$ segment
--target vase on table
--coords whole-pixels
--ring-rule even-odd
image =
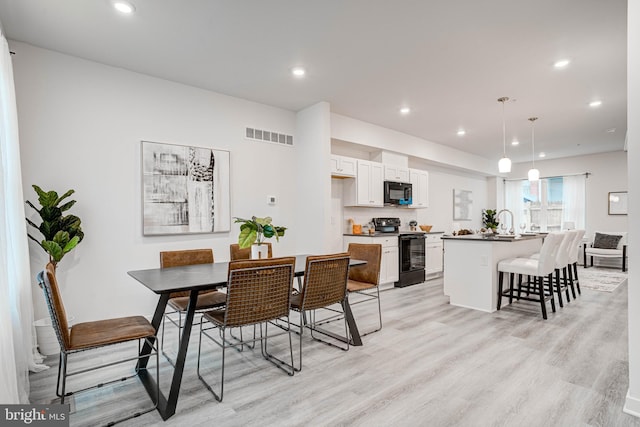
[[[251,259],[264,259],[268,258],[268,245],[264,244],[254,244],[252,245],[251,246]]]

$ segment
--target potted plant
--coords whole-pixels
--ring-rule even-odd
[[[496,232],[499,224],[496,215],[497,211],[490,209],[483,209],[482,214],[482,218],[483,224],[486,229],[490,229],[494,233]]]
[[[84,236],[81,227],[81,221],[76,215],[64,215],[64,212],[69,210],[76,202],[75,200],[68,201],[62,205],[59,204],[74,193],[73,188],[60,196],[54,191],[44,191],[36,185],[32,185],[38,196],[38,200],[41,207],[39,209],[30,201],[25,202],[38,213],[42,221],[39,225],[35,223],[27,218],[26,220],[29,225],[39,231],[44,238],[40,240],[28,233],[28,237],[37,243],[49,256],[49,261],[56,267],[63,257],[77,246],[82,240]]]
[[[275,237],[277,242],[285,233],[286,227],[276,226],[272,224],[272,217],[267,217],[261,218],[253,216],[249,219],[235,217],[235,223],[240,223],[240,233],[238,239],[239,248],[252,248],[251,255],[251,259],[267,257],[267,247],[262,245],[265,239]]]

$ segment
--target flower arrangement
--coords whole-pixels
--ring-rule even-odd
[[[265,239],[275,237],[278,242],[280,237],[283,237],[285,233],[286,227],[276,226],[272,224],[272,218],[270,217],[261,218],[253,216],[249,219],[246,219],[235,217],[235,223],[241,223],[238,241],[240,248],[247,248],[255,243],[262,244]]]

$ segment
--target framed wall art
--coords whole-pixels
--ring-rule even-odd
[[[143,235],[156,235],[225,232],[230,231],[230,152],[200,147],[178,145],[146,141],[141,142],[143,202]]]
[[[472,220],[472,204],[473,200],[472,195],[472,191],[468,190],[453,189],[453,220]]]
[[[608,215],[627,215],[627,191],[621,192],[608,192]]]

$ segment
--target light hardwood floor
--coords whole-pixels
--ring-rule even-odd
[[[121,424],[129,426],[426,426],[640,426],[640,420],[622,412],[628,382],[627,319],[627,288],[626,283],[611,294],[584,289],[582,295],[543,321],[536,303],[521,302],[491,314],[451,306],[442,291],[442,279],[436,279],[420,285],[383,291],[382,298],[384,328],[380,332],[364,337],[364,347],[353,347],[346,352],[312,341],[307,334],[304,338],[304,370],[290,378],[261,357],[259,351],[228,351],[224,401],[217,402],[196,376],[197,332],[192,337],[176,415],[164,423],[156,411]],[[75,396],[71,425],[99,425],[117,414],[151,403],[141,385],[135,380]],[[52,369],[31,375],[32,403],[50,402],[55,393],[57,358],[48,358]],[[374,302],[353,307],[359,327],[365,331],[375,326],[377,307]],[[217,380],[220,350],[209,343],[202,363],[209,381]],[[162,388],[168,390],[170,365],[161,358]],[[87,354],[75,356],[81,365],[87,361]],[[274,342],[280,351],[285,341],[278,338]],[[71,387],[83,381],[71,379]]]

